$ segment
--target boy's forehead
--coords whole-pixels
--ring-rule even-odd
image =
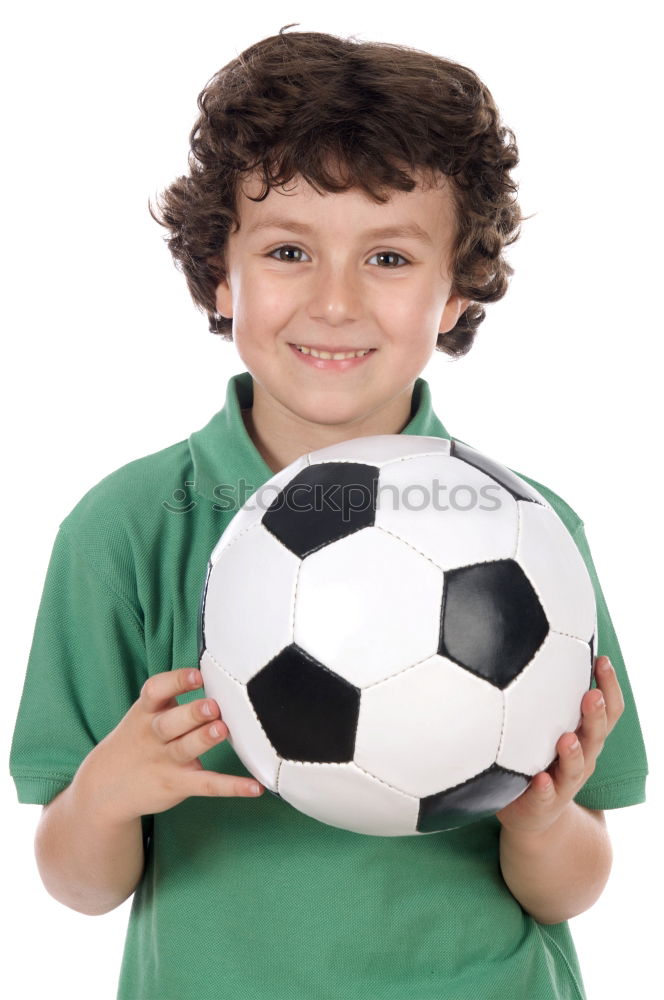
[[[416,185],[411,192],[387,188],[383,193],[388,195],[388,201],[382,203],[375,201],[363,188],[355,187],[343,192],[318,192],[303,176],[297,175],[285,184],[270,187],[267,196],[260,201],[253,201],[264,192],[264,182],[261,174],[256,171],[239,183],[237,206],[242,228],[247,232],[265,228],[274,220],[286,221],[306,217],[325,216],[332,220],[339,217],[352,220],[360,226],[364,222],[404,222],[411,217],[421,223],[420,227],[434,236],[437,226],[447,227],[454,220],[454,206],[449,178],[441,173],[424,175],[420,172],[409,171]]]

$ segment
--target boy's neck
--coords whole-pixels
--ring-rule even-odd
[[[410,421],[412,405],[412,386],[410,392],[403,394],[393,401],[387,412],[383,410],[370,415],[365,419],[350,425],[320,425],[314,428],[294,425],[290,419],[281,419],[273,413],[263,415],[255,396],[253,406],[240,411],[244,425],[255,447],[274,475],[302,455],[355,437],[400,433]]]

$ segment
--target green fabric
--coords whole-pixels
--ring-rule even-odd
[[[143,819],[147,850],[146,871],[133,899],[118,996],[124,1000],[327,1000],[466,1000],[542,1000],[585,997],[568,923],[544,927],[525,913],[506,887],[499,868],[499,822],[494,818],[448,833],[390,839],[353,834],[314,821],[267,792],[258,800],[193,798],[164,813]],[[123,466],[94,486],[60,524],[45,580],[9,762],[20,801],[46,803],[70,782],[84,755],[126,714],[148,674],[197,664],[197,624],[200,593],[210,552],[238,506],[272,475],[246,432],[240,410],[253,404],[252,380],[247,371],[229,380],[225,407],[188,439]],[[605,745],[595,773],[576,800],[596,810],[643,802],[647,762],[637,715],[619,647],[589,553],[580,517],[548,488],[529,480],[552,504],[569,528],[592,574],[598,600],[600,653],[608,653],[619,672],[626,703],[625,714]],[[416,380],[411,420],[402,433],[450,437],[433,411],[428,383]],[[248,774],[227,741],[204,756],[205,766],[242,776]],[[244,492],[228,510],[228,488],[244,481]]]

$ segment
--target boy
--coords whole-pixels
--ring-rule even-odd
[[[191,135],[191,171],[163,193],[160,220],[197,305],[208,312],[211,330],[233,341],[248,371],[229,380],[224,408],[186,440],[122,467],[92,488],[60,525],[45,582],[13,745],[11,767],[21,800],[45,804],[36,840],[37,865],[51,895],[83,913],[105,913],[135,892],[118,993],[125,1000],[252,998],[555,998],[585,995],[567,920],[596,902],[610,873],[611,851],[602,810],[643,802],[647,761],[628,678],[578,515],[548,488],[529,479],[549,500],[572,533],[594,581],[598,606],[597,689],[583,696],[579,732],[561,737],[557,762],[497,817],[439,835],[378,839],[319,824],[268,794],[247,774],[227,743],[222,706],[201,696],[197,657],[198,604],[208,558],[221,533],[247,495],[302,453],[351,437],[389,433],[450,436],[432,410],[429,387],[419,376],[435,348],[457,357],[468,352],[487,303],[503,296],[511,270],[501,251],[518,237],[519,212],[510,171],[518,162],[514,136],[501,125],[490,93],[469,69],[413,49],[283,31],[251,47],[217,74],[199,97],[200,116]],[[230,487],[240,492],[232,510],[218,502]]]

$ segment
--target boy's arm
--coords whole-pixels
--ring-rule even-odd
[[[608,658],[603,656],[597,661],[595,673],[599,691],[593,690],[584,695],[581,706],[582,722],[576,734],[565,733],[557,744],[558,760],[550,769],[535,776],[526,792],[496,815],[502,826],[500,837],[500,863],[505,882],[526,911],[543,924],[559,923],[583,912],[598,900],[608,880],[612,862],[612,850],[603,814],[579,805],[572,800],[591,775],[608,734],[612,730],[625,708],[619,682]]]
[[[200,670],[185,668],[152,675],[143,686],[141,694],[117,726],[85,757],[71,784],[44,809],[36,834],[35,851],[40,874],[47,890],[61,902],[77,911],[92,915],[103,914],[118,906],[134,891],[142,875],[144,864],[141,816],[160,813],[191,796],[259,796],[265,789],[253,779],[205,770],[198,757],[227,738],[228,732],[215,700],[200,698],[179,706],[175,697],[203,686]]]
[[[612,849],[603,813],[586,809],[574,802],[570,802],[553,825],[541,834],[520,834],[502,828],[500,838],[500,863],[503,877],[511,892],[525,910],[542,924],[553,924],[567,920],[589,909],[599,898],[608,880],[612,863]]]
[[[53,897],[76,911],[91,915],[104,914],[121,904],[135,889],[143,872],[144,860],[141,820],[137,819],[115,823],[95,806],[95,796],[89,793],[85,773],[91,767],[87,757],[71,784],[43,809],[35,839],[35,852],[37,864],[44,886]]]

